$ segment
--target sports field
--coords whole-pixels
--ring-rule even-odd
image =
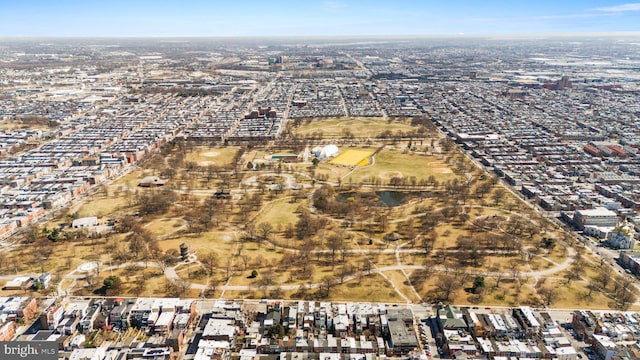
[[[458,176],[452,170],[449,165],[436,157],[409,153],[405,154],[400,151],[393,149],[385,148],[375,155],[375,165],[359,169],[351,174],[343,180],[348,182],[350,179],[357,184],[373,177],[377,177],[384,181],[388,181],[394,177],[404,178],[408,179],[412,176],[416,177],[418,181],[426,179],[432,174],[439,181],[452,180]]]
[[[368,158],[375,152],[370,150],[358,150],[348,149],[333,159],[328,162],[335,165],[356,166],[364,166],[368,164]]]
[[[339,118],[335,119],[320,119],[303,123],[300,127],[292,129],[297,136],[302,137],[310,136],[311,134],[321,132],[324,138],[337,138],[346,137],[347,130],[362,138],[372,138],[387,130],[395,132],[399,131],[407,132],[416,130],[418,128],[411,126],[410,119],[394,119],[390,122],[388,119],[376,118]]]

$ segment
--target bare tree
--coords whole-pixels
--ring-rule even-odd
[[[381,233],[384,233],[386,230],[388,226],[389,222],[388,214],[385,212],[384,212],[377,216],[376,221],[377,221],[379,225],[379,229]]]
[[[499,188],[495,190],[492,196],[492,199],[496,205],[501,203],[503,200],[506,194],[505,190],[503,188]]]
[[[326,276],[322,279],[322,283],[324,288],[326,297],[329,297],[331,293],[331,289],[336,283],[336,279],[332,276]]]
[[[599,270],[597,274],[593,279],[594,283],[601,289],[606,292],[608,287],[611,281],[612,273],[613,272],[611,268],[605,263]]]
[[[220,283],[220,280],[214,277],[210,277],[209,282],[207,287],[204,291],[203,296],[208,297],[213,297]]]
[[[229,257],[228,259],[227,257],[226,265],[225,270],[226,268],[226,279],[229,280],[233,272],[233,258]]]
[[[243,265],[243,271],[247,269],[247,266],[251,259],[249,255],[243,254],[239,256],[242,261]]]
[[[518,280],[520,275],[519,263],[521,263],[516,259],[514,258],[509,261],[510,270],[509,268],[509,270],[514,280]]]
[[[257,228],[260,235],[262,241],[268,241],[270,236],[273,232],[274,231],[273,226],[271,223],[265,222],[263,222],[258,224]]]
[[[187,292],[191,287],[191,283],[188,281],[183,279],[179,279],[175,281],[174,280],[173,284],[175,287],[176,292],[179,297],[184,297],[188,293]]]
[[[493,273],[494,273],[494,277],[496,280],[495,288],[499,288],[500,287],[500,283],[504,276],[503,272],[502,272],[500,267],[497,265],[493,265],[489,267],[489,271]]]
[[[624,288],[616,294],[616,298],[617,302],[619,308],[623,310],[627,310],[631,304],[632,305],[637,300],[637,296],[635,291],[633,289],[629,288],[624,289]]]
[[[218,262],[218,257],[216,253],[212,251],[210,251],[202,254],[198,256],[198,258],[205,268],[206,272],[210,277],[213,273],[214,268],[217,266]]]
[[[344,245],[344,232],[341,231],[336,233],[332,233],[327,239],[327,247],[331,250],[332,266],[332,270],[334,269],[335,263],[335,255],[336,251],[342,249]]]
[[[586,264],[582,257],[576,254],[576,258],[568,270],[567,274],[565,276],[566,281],[567,279],[567,284],[574,280],[578,280],[582,278],[586,271],[585,270]]]
[[[538,289],[538,293],[543,299],[544,303],[548,306],[555,300],[558,294],[558,293],[557,289],[551,286],[545,286]]]
[[[489,182],[485,181],[480,183],[476,186],[475,191],[476,195],[481,198],[484,198],[485,195],[490,192],[493,185]]]
[[[259,280],[258,281],[259,288],[261,289],[263,293],[263,297],[267,297],[267,290],[268,292],[270,286],[274,285],[274,280],[273,276],[270,272],[266,272],[262,275],[261,275]]]
[[[416,234],[414,222],[413,218],[408,218],[410,219],[403,223],[401,230],[403,234],[409,241],[411,247],[415,247]]]
[[[436,289],[440,296],[439,296],[442,301],[450,301],[451,294],[456,291],[460,288],[460,282],[455,280],[454,276],[450,275],[444,275],[439,277],[436,283]]]
[[[425,253],[423,253],[425,257],[429,255],[433,249],[438,236],[437,232],[435,230],[431,230],[422,237],[421,247],[424,252]]]

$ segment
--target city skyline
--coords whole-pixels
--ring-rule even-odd
[[[365,36],[388,35],[491,35],[554,33],[632,32],[640,30],[640,4],[621,1],[540,1],[533,5],[527,2],[504,2],[496,0],[479,3],[471,1],[442,2],[428,1],[404,1],[391,3],[383,1],[322,1],[306,2],[284,1],[266,3],[257,1],[227,2],[222,3],[193,0],[187,2],[165,1],[138,1],[82,2],[73,0],[51,3],[44,1],[26,1],[5,3],[0,18],[0,37],[27,37],[50,36],[73,37],[174,37],[223,36],[333,36],[344,35]]]

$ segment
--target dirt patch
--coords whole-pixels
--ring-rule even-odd
[[[403,173],[399,171],[384,171],[379,174],[379,177],[385,179],[390,179],[394,177],[402,178],[403,177]]]
[[[430,167],[432,172],[436,173],[445,174],[453,173],[453,172],[445,163],[439,162],[430,162],[432,163],[428,163],[429,167],[429,169]]]
[[[209,151],[201,153],[201,156],[206,157],[216,157],[220,155],[220,153],[216,151]]]
[[[184,242],[188,242],[188,240],[184,239],[172,239],[170,240],[160,240],[158,243],[160,250],[165,251],[169,249],[175,249],[179,251],[179,245]]]

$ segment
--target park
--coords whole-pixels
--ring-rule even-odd
[[[288,136],[274,142],[210,144],[175,140],[165,145],[124,176],[101,186],[48,221],[26,230],[24,240],[1,254],[0,269],[17,274],[53,273],[55,286],[46,291],[60,295],[93,295],[311,299],[421,303],[484,304],[595,308],[630,308],[636,300],[623,279],[612,273],[610,267],[594,257],[565,229],[559,227],[517,196],[498,179],[482,170],[426,119],[355,119],[348,121],[318,119],[289,125]],[[310,148],[334,143],[340,150],[336,157],[320,160],[310,154]],[[70,226],[75,219],[97,216],[99,227],[76,229]],[[160,186],[139,187],[140,181],[151,176],[164,180]],[[368,129],[358,134],[352,133],[354,125]]]

